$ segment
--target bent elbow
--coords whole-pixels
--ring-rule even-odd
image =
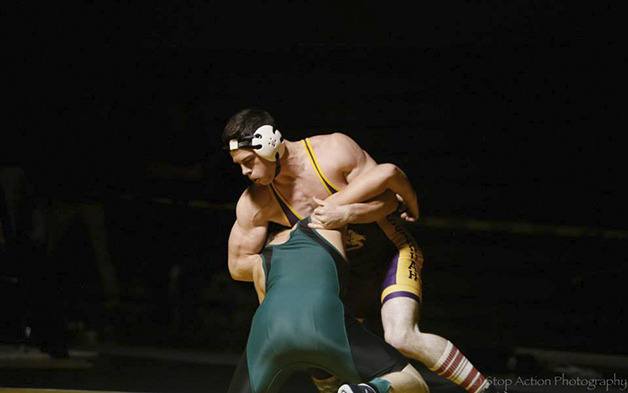
[[[248,281],[245,273],[245,269],[242,268],[237,262],[233,261],[229,261],[228,266],[229,273],[232,279],[236,281]]]
[[[380,168],[379,170],[383,179],[388,183],[392,182],[397,179],[401,176],[405,176],[403,172],[400,168],[393,164],[389,163],[380,164]]]

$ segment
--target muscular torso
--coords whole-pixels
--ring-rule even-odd
[[[286,141],[286,154],[281,162],[281,170],[271,185],[252,184],[241,197],[236,210],[238,218],[230,236],[229,246],[230,258],[230,272],[235,279],[249,281],[253,280],[250,270],[255,263],[256,257],[267,240],[267,235],[278,230],[277,226],[290,227],[301,218],[310,216],[318,205],[313,197],[323,200],[330,196],[334,191],[343,189],[353,180],[378,165],[357,144],[342,134],[319,135],[308,139],[307,144],[302,141],[292,142]],[[367,238],[369,244],[387,248],[386,236],[382,231],[381,224],[386,225],[385,219],[376,223],[359,225],[360,229],[346,232],[346,249],[352,265],[363,257],[376,254],[372,248],[366,249]],[[378,258],[379,264],[384,266],[383,259]]]
[[[343,189],[357,177],[378,165],[358,147],[354,148],[345,146],[337,147],[333,134],[314,137],[310,139],[310,147],[316,157],[317,169],[313,164],[305,144],[301,141],[290,143],[286,165],[282,160],[282,171],[286,170],[270,186],[252,185],[248,190],[254,203],[250,211],[255,210],[254,226],[265,228],[265,233],[271,233],[281,228],[269,224],[275,223],[284,228],[291,227],[295,220],[309,216],[319,206],[312,198],[325,199],[334,191]],[[386,269],[403,247],[414,251],[412,237],[401,228],[397,217],[388,216],[370,224],[350,224],[343,238],[350,267],[347,304],[354,315],[365,316],[370,306],[378,304],[379,291],[372,290],[382,283]],[[361,157],[362,162],[350,161],[356,156]],[[260,288],[259,273],[255,280]],[[361,170],[353,171],[357,164]],[[242,241],[249,236],[241,236]],[[323,173],[320,177],[317,168]],[[238,244],[234,241],[234,247]]]
[[[312,197],[324,199],[330,195],[323,185],[310,160],[302,141],[290,142],[293,146],[294,161],[291,168],[293,173],[297,173],[297,176],[282,179],[273,183],[277,191],[283,196],[293,209],[303,217],[309,216],[317,206]],[[335,152],[332,135],[320,135],[309,138],[318,159],[318,163],[325,174],[332,183],[343,189],[347,184],[344,174],[339,166],[338,161],[333,158]],[[269,198],[275,200],[267,206],[267,220],[284,226],[291,226],[286,217],[273,195],[270,187],[260,187],[259,192],[267,193]]]

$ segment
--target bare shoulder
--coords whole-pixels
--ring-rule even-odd
[[[335,152],[346,152],[357,151],[361,150],[360,146],[348,135],[340,132],[332,132],[334,133],[323,134],[317,135],[310,138],[310,139],[314,148],[318,147],[332,150]]]
[[[241,194],[236,206],[236,214],[238,222],[242,225],[249,227],[264,225],[268,223],[271,213],[268,207],[271,203],[271,196],[269,191],[269,187],[252,184]]]
[[[335,164],[342,168],[350,168],[355,166],[356,161],[360,159],[363,152],[360,146],[349,136],[340,132],[333,132],[333,133],[318,135],[310,138],[312,146],[319,156],[325,157],[332,156]]]

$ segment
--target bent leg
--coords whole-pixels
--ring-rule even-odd
[[[363,324],[352,318],[345,318],[347,335],[353,360],[360,379],[365,381],[379,393],[427,393],[429,389],[421,376],[398,351],[379,337],[365,328]],[[353,385],[349,384],[341,387],[337,392],[361,392],[360,385]]]
[[[382,320],[386,341],[407,357],[418,360],[431,370],[455,383],[471,393],[481,392],[489,386],[487,380],[450,341],[437,335],[424,333],[419,330],[418,322],[420,318],[420,303],[408,297],[396,297],[385,302],[382,307]]]
[[[378,379],[386,381],[389,386],[389,393],[428,393],[429,389],[423,378],[417,370],[412,365],[408,364],[403,370],[387,374],[370,382],[371,384],[376,386],[379,382]],[[379,393],[384,393],[384,391],[378,386]]]
[[[399,297],[388,300],[384,303],[381,310],[382,323],[385,334],[385,340],[407,357],[418,360],[429,368],[434,366],[444,351],[448,341],[440,336],[420,332],[418,325],[420,318],[420,303],[408,297]]]

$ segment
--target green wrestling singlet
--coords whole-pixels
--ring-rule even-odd
[[[294,371],[314,368],[323,370],[338,377],[343,382],[356,383],[370,380],[383,393],[388,390],[388,383],[376,377],[392,372],[402,370],[408,363],[395,349],[367,330],[353,318],[346,315],[342,299],[342,277],[348,263],[337,249],[314,230],[308,227],[309,217],[300,221],[285,243],[268,246],[262,252],[264,270],[266,277],[266,296],[254,315],[245,353],[232,380],[229,393],[275,393]]]

